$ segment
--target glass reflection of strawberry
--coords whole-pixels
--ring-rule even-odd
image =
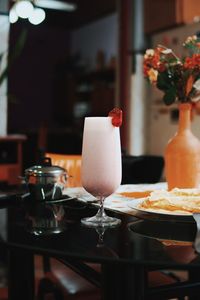
[[[120,127],[122,124],[122,110],[118,108],[115,108],[109,112],[108,116],[112,118],[112,125],[116,127]]]

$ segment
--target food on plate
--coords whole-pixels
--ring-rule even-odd
[[[168,246],[173,246],[171,245],[176,246],[192,246],[193,244],[193,242],[189,241],[181,241],[169,240],[157,239],[161,242],[162,242],[163,245]]]
[[[158,190],[151,192],[150,196],[147,197],[143,202],[139,204],[138,208],[145,210],[152,211],[157,211],[162,210],[170,212],[179,212],[184,214],[199,213],[200,213],[200,189],[184,189],[174,188],[174,189],[170,191],[162,190]]]
[[[153,191],[134,191],[130,192],[123,192],[117,193],[120,195],[124,197],[131,198],[139,198],[148,197],[151,193]]]

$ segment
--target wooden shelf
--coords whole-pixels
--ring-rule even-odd
[[[84,102],[89,104],[90,109],[89,114],[92,115],[107,115],[110,109],[114,108],[115,98],[115,69],[103,69],[101,70],[94,71],[87,73],[83,74],[74,78],[75,84],[76,89],[74,95],[74,99],[72,100],[75,106],[79,102]]]
[[[171,27],[183,24],[194,23],[194,18],[200,16],[200,1],[198,0],[144,0],[144,10],[145,14],[144,18],[145,22],[145,32],[148,34],[167,29]]]
[[[115,70],[113,69],[104,69],[100,70],[96,70],[89,73],[84,74],[82,77],[82,79],[90,81],[94,81],[96,80],[103,81],[107,80],[105,81],[114,81],[115,79]]]

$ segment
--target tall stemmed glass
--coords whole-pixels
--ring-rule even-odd
[[[104,210],[104,202],[105,198],[114,193],[121,183],[121,149],[119,128],[112,125],[112,117],[89,117],[85,119],[83,136],[82,157],[82,184],[85,189],[99,200],[100,206],[96,215],[92,217],[82,219],[81,221],[84,225],[92,227],[105,226],[115,226],[122,222],[118,219],[107,216]]]

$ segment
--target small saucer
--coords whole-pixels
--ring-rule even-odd
[[[31,197],[30,193],[26,193],[28,194],[21,195],[21,199],[25,201],[25,203],[29,203],[32,202],[30,203],[41,204],[59,204],[69,201],[76,199],[77,198],[65,195],[61,196],[61,198],[59,199],[45,200],[41,200],[35,199],[32,197]]]
[[[64,195],[63,198],[59,199],[46,201],[47,200],[41,201],[41,203],[48,204],[57,204],[72,200],[77,199],[74,197],[70,197],[66,195]]]

